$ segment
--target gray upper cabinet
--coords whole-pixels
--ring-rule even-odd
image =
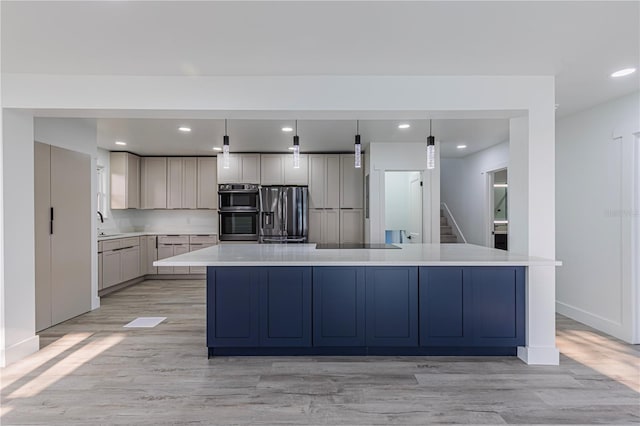
[[[300,168],[293,168],[293,154],[261,154],[261,174],[260,183],[263,185],[308,185],[309,180],[308,171],[308,156],[304,154],[300,155]]]
[[[340,208],[352,208],[359,209],[363,208],[363,195],[364,177],[363,168],[354,168],[354,154],[340,154]]]
[[[260,166],[260,154],[230,154],[230,161],[229,168],[224,169],[223,159],[223,155],[218,155],[218,164],[217,171],[218,183],[249,183],[260,184],[261,173]]]
[[[142,203],[141,207],[144,209],[167,209],[167,157],[143,157],[141,163],[141,187]]]
[[[126,152],[110,152],[110,191],[111,209],[128,209],[140,207],[140,157]]]
[[[217,157],[197,157],[197,188],[196,207],[199,209],[218,209],[217,183]]]

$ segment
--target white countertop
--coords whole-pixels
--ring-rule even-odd
[[[153,262],[155,266],[348,266],[475,266],[560,266],[561,262],[549,259],[519,255],[500,250],[469,244],[395,244],[402,249],[316,249],[314,244],[232,244],[228,245],[219,245]]]
[[[116,233],[118,232],[111,233],[106,233],[106,235],[97,234],[97,241],[101,241],[133,237],[157,235],[217,235],[217,232],[209,232],[205,231],[188,231],[184,232],[180,231],[175,232],[159,231],[158,232],[154,231],[127,232]]]

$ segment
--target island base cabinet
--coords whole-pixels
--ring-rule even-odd
[[[232,267],[207,267],[207,339],[210,355],[516,355],[517,346],[525,345],[525,267],[395,266],[278,266]],[[107,269],[108,261],[105,256],[103,268]]]
[[[418,267],[366,267],[366,340],[367,346],[401,347],[418,346]]]
[[[452,347],[456,346],[473,347],[514,347],[525,344],[524,332],[525,308],[524,267],[421,267],[420,272],[420,346],[429,346]]]
[[[273,267],[269,268],[253,267],[208,267],[207,272],[207,339],[209,347],[311,347],[311,267]]]
[[[320,347],[360,347],[365,346],[365,267],[315,267],[313,271],[313,345]]]

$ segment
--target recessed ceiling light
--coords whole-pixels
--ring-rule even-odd
[[[459,149],[463,149],[467,148],[467,145],[463,144],[459,145],[457,145],[456,148]]]
[[[222,151],[222,148],[220,147],[213,147],[213,150],[218,151]]]
[[[123,146],[127,145],[127,143],[123,141],[115,141],[115,144],[118,145]]]
[[[624,68],[626,69],[622,69],[611,74],[611,77],[617,78],[615,77],[621,77],[629,75],[635,72],[636,70],[636,68]]]
[[[284,132],[292,132],[293,130],[293,128],[289,127],[283,127],[282,130]]]
[[[405,129],[410,128],[410,124],[404,123],[400,124],[398,126],[399,129]]]
[[[186,126],[182,126],[178,128],[179,131],[184,132],[186,133],[191,132],[191,128]]]

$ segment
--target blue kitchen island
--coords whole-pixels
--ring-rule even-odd
[[[207,344],[209,356],[248,355],[519,355],[519,349],[527,345],[527,268],[556,266],[556,261],[513,255],[503,251],[465,244],[436,245],[426,244],[399,245],[401,250],[347,249],[318,250],[313,244],[279,245],[244,244],[240,245],[221,245],[155,262],[159,266],[207,266]]]

